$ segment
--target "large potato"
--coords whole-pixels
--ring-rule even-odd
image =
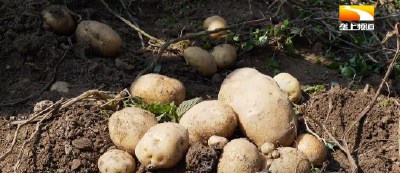
[[[44,9],[43,9],[41,13],[44,19],[44,22],[56,33],[62,35],[70,35],[74,33],[77,26],[75,25],[77,25],[75,20],[71,14],[68,9],[63,6],[59,5],[51,5]]]
[[[273,160],[270,167],[269,166],[269,171],[272,173],[310,173],[311,171],[311,165],[309,161],[305,155],[301,152],[294,148],[288,147],[284,147],[276,149],[279,153],[279,158]]]
[[[286,93],[289,98],[289,100],[293,102],[293,103],[297,103],[301,101],[302,97],[302,91],[298,80],[290,74],[288,73],[280,73],[273,78],[278,84],[281,89]]]
[[[98,160],[98,166],[100,173],[134,173],[136,168],[136,162],[134,158],[128,153],[124,151],[117,149],[112,149],[107,151],[102,155],[100,157]]]
[[[136,146],[139,141],[148,130],[149,129],[154,126],[158,123],[156,118],[154,114],[146,110],[134,107],[127,107],[112,114],[109,120],[108,126],[110,137],[113,143],[119,148],[133,154]]]
[[[224,147],[218,164],[217,173],[254,173],[259,171],[261,165],[262,159],[261,155],[256,146],[244,138],[238,138],[240,139],[235,139],[231,141]]]
[[[203,23],[203,28],[208,31],[214,30],[219,28],[223,28],[227,27],[227,23],[225,19],[220,16],[216,15],[206,18],[204,22]],[[210,37],[214,40],[218,39],[220,36],[228,34],[226,30],[215,33],[211,34],[210,33]]]
[[[238,116],[239,127],[243,133],[259,147],[268,142],[275,144],[275,145],[290,146],[296,137],[297,121],[297,117],[293,109],[290,101],[284,92],[279,87],[271,77],[260,73],[256,73],[254,70],[247,68],[235,70],[227,76],[222,85],[219,92],[218,99],[228,105],[231,106]]]
[[[307,157],[310,162],[315,165],[322,165],[323,163],[326,159],[327,155],[327,151],[326,147],[323,142],[322,142],[312,135],[307,133],[306,133],[299,135],[296,140],[297,141],[293,143],[293,147],[304,153]]]
[[[152,170],[163,168],[171,168],[174,166],[183,158],[189,147],[189,134],[186,128],[176,123],[168,122],[157,124],[157,125],[149,129],[143,137],[139,142],[135,150],[136,157],[137,157],[141,164],[143,164],[147,169]]]
[[[186,91],[185,87],[179,80],[162,75],[153,73],[151,74],[147,74],[140,77],[132,83],[130,90],[132,96],[136,96],[142,98],[148,105],[155,102],[159,104],[168,104],[174,101],[175,105],[181,104],[185,99],[186,95]]]
[[[193,144],[197,142],[207,145],[208,139],[214,135],[229,138],[233,133],[236,128],[237,124],[237,118],[235,112],[228,106],[222,103],[217,100],[206,100],[208,101],[203,101],[197,104],[188,110],[181,118],[179,124],[180,124],[188,129],[190,140],[190,144]]]
[[[217,65],[218,68],[223,68],[231,66],[236,60],[237,55],[236,48],[233,46],[229,44],[222,44],[215,47],[214,48],[211,53],[212,56]]]
[[[192,66],[197,68],[197,69],[201,74],[206,76],[210,76],[214,75],[217,71],[217,65],[213,58],[209,52],[199,47],[189,47],[184,50],[183,55],[187,63],[188,64]]]
[[[119,34],[115,31],[109,26],[103,23],[96,21],[90,20],[86,20],[79,23],[76,30],[76,38],[77,42],[82,42],[87,43],[94,52],[102,56],[108,57],[112,57],[116,56],[121,53],[122,49],[122,40]]]

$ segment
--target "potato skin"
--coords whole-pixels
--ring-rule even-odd
[[[146,103],[149,104],[156,102],[160,104],[168,104],[174,101],[175,105],[179,105],[185,100],[186,94],[186,88],[179,80],[162,75],[153,73],[147,74],[140,77],[131,84],[130,91],[131,95],[143,98]]]
[[[149,129],[143,137],[139,142],[135,150],[135,154],[138,159],[147,169],[152,170],[164,168],[171,168],[177,164],[184,156],[189,148],[189,134],[186,128],[176,123],[168,122],[164,122],[166,123],[161,123]]]
[[[134,158],[128,153],[124,151],[117,149],[113,149],[106,151],[104,154],[99,157],[98,162],[98,166],[100,173],[134,173],[136,168],[136,162]]]
[[[76,30],[76,38],[77,42],[82,42],[87,43],[93,51],[101,56],[108,57],[114,57],[118,55],[122,52],[122,40],[119,34],[106,24],[97,21],[91,20],[84,20],[79,23]]]
[[[220,16],[216,15],[209,17],[203,22],[203,28],[208,31],[215,30],[215,29],[227,27],[227,23],[225,19]],[[218,39],[220,36],[228,34],[226,30],[216,33],[210,34],[210,37],[214,40]]]
[[[260,73],[256,73],[254,70],[247,68],[235,70],[227,76],[222,85],[217,99],[232,107],[238,116],[239,127],[243,133],[259,147],[261,147],[264,143],[269,142],[275,145],[290,146],[296,137],[297,121],[297,117],[287,96],[281,90],[274,80],[270,77]]]
[[[296,140],[297,141],[293,143],[293,148],[295,148],[304,153],[312,164],[317,165],[322,165],[323,163],[326,159],[327,155],[327,151],[325,146],[323,142],[319,141],[317,138],[310,134],[306,133],[299,135]]]
[[[211,55],[216,63],[218,68],[223,68],[231,66],[236,60],[237,55],[236,48],[233,46],[229,44],[222,44],[217,46],[216,46],[211,53]]]
[[[236,113],[228,106],[224,104],[217,100],[207,100],[199,103],[194,106],[185,113],[181,118],[179,124],[187,128],[189,133],[190,143],[191,144],[198,142],[207,145],[209,138],[214,135],[223,137],[228,138],[233,134],[237,126],[237,120]]]
[[[42,10],[41,14],[42,14],[45,23],[57,34],[66,36],[71,35],[74,33],[77,26],[75,19],[74,19],[69,11],[64,6],[58,5],[51,5]]]
[[[185,49],[183,55],[187,63],[188,64],[192,66],[197,68],[197,69],[202,75],[206,76],[210,76],[214,75],[217,71],[217,65],[210,53],[199,47],[195,46],[193,47],[189,47]]]
[[[126,107],[121,110],[117,111],[110,117],[108,125],[110,137],[113,143],[119,148],[133,154],[135,150],[136,146],[139,141],[148,130],[149,129],[154,126],[158,123],[156,118],[154,114],[146,110],[134,107]]]
[[[259,171],[261,165],[262,159],[261,155],[258,150],[256,146],[244,138],[238,138],[240,139],[235,139],[231,141],[224,147],[218,164],[217,173],[253,173]]]
[[[270,172],[277,173],[310,173],[311,171],[311,165],[309,161],[305,155],[301,152],[294,148],[290,147],[283,147],[277,149],[280,154],[279,158],[273,160],[271,165],[269,169]]]
[[[279,73],[273,78],[278,84],[281,89],[286,93],[289,98],[289,100],[293,102],[293,103],[297,103],[301,101],[302,97],[302,90],[301,90],[299,81],[289,73]]]

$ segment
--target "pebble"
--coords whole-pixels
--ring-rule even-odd
[[[68,155],[70,154],[72,150],[72,146],[68,144],[65,144],[64,148],[65,146],[65,154]]]
[[[86,138],[78,138],[80,139],[76,139],[72,141],[72,146],[78,149],[85,150],[89,150],[93,149],[93,144],[91,140]]]
[[[81,165],[81,160],[79,159],[75,159],[72,161],[71,170],[73,171],[77,170]]]
[[[50,90],[53,91],[61,92],[65,93],[69,92],[69,84],[67,82],[59,81],[57,82],[56,82],[52,85]]]
[[[222,76],[221,74],[215,74],[214,76],[213,74],[212,81],[213,83],[218,84],[219,84],[223,81]]]

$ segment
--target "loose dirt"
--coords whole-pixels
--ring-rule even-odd
[[[71,46],[68,37],[59,36],[44,28],[40,12],[44,8],[51,4],[63,4],[63,2],[42,0],[34,1],[0,1],[0,44],[3,48],[0,52],[0,101],[4,104],[0,108],[0,154],[4,153],[11,143],[17,126],[9,123],[13,120],[22,120],[32,113],[36,103],[43,100],[57,101],[62,98],[73,98],[88,90],[95,89],[117,92],[129,87],[139,72],[145,68],[156,55],[158,49],[151,46],[142,48],[137,32],[106,11],[100,2],[83,0],[69,2],[68,7],[86,19],[96,20],[112,26],[121,36],[124,42],[124,52],[116,58],[101,58],[86,50],[86,56],[89,60],[80,57],[78,52],[68,51],[55,74],[55,81],[53,81],[54,69],[67,49]],[[305,112],[327,126],[329,131],[339,138],[373,97],[374,91],[365,92],[346,89],[363,89],[365,84],[369,84],[376,89],[383,77],[379,75],[369,75],[360,82],[351,82],[341,77],[340,71],[328,69],[323,65],[315,63],[315,54],[328,48],[314,45],[320,44],[317,38],[312,38],[313,44],[295,42],[295,47],[305,54],[306,58],[290,57],[285,53],[277,51],[271,46],[256,48],[248,52],[240,53],[236,64],[229,68],[221,70],[213,77],[201,77],[194,68],[187,66],[179,52],[165,52],[160,62],[162,67],[160,73],[181,80],[190,92],[187,98],[202,97],[206,99],[216,99],[220,85],[225,76],[235,69],[242,67],[253,67],[266,74],[273,76],[274,72],[267,65],[270,58],[279,62],[281,71],[290,73],[300,81],[303,89],[315,85],[323,85],[327,88],[318,94],[310,96],[303,106]],[[79,102],[63,110],[44,122],[34,140],[25,147],[21,159],[18,172],[56,172],[60,173],[75,172],[98,172],[96,159],[107,150],[115,147],[109,138],[107,126],[108,118],[113,112],[101,110],[94,106],[92,102]],[[175,38],[186,33],[199,31],[198,22],[202,22],[207,16],[220,15],[232,23],[263,18],[262,12],[268,8],[265,2],[251,1],[207,1],[199,3],[185,0],[169,1],[150,1],[131,2],[130,8],[141,29],[153,36],[163,40]],[[346,139],[361,172],[400,172],[400,162],[398,154],[398,130],[399,103],[398,99],[381,96],[377,102],[358,127],[354,129]],[[187,172],[198,173],[215,172],[220,152],[199,144],[191,147],[186,157],[174,168],[157,172]],[[13,172],[13,166],[17,161],[20,147],[25,139],[29,138],[35,128],[35,124],[30,124],[21,128],[14,151],[4,160],[0,162],[0,172]],[[327,163],[320,169],[336,172],[348,172],[350,168],[347,158],[337,147],[329,151]],[[49,90],[47,82],[64,81],[70,85],[67,94]],[[329,137],[312,122],[307,121],[315,133],[329,141]],[[124,13],[118,1],[106,1],[114,11]],[[305,132],[304,120],[299,114],[299,133]],[[286,10],[277,20],[295,15]],[[391,93],[400,91],[399,86],[390,88]],[[332,83],[337,83],[341,88],[330,89]],[[137,172],[146,172],[139,163]],[[33,96],[22,103],[17,101],[29,96]],[[193,44],[204,43],[200,40],[194,40]],[[387,94],[389,90],[385,87],[383,94]],[[172,25],[165,22],[175,20]],[[219,42],[211,42],[212,47]]]

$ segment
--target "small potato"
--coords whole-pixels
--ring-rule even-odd
[[[98,166],[100,173],[134,173],[136,168],[136,162],[134,158],[128,153],[124,151],[117,149],[112,149],[107,151],[102,155],[100,157],[98,160]]]
[[[176,123],[168,122],[164,122],[166,123],[161,123],[149,129],[143,137],[139,142],[135,150],[136,157],[137,157],[141,164],[143,164],[147,169],[152,170],[164,168],[171,168],[181,161],[184,156],[189,148],[189,134],[186,128]]]
[[[260,148],[266,142],[272,143],[276,146],[291,146],[296,136],[297,122],[297,116],[292,108],[292,104],[285,93],[281,90],[276,82],[270,77],[255,70],[248,68],[235,70],[225,78],[218,95],[218,100],[219,100],[228,105],[236,112],[238,119],[238,126],[242,133],[252,141]]]
[[[208,146],[213,148],[216,149],[223,149],[229,141],[227,140],[229,139],[219,136],[214,136],[216,135],[212,136],[211,136],[208,141]]]
[[[78,43],[80,42],[87,43],[93,51],[101,56],[108,57],[112,57],[116,56],[120,54],[122,50],[122,40],[119,34],[106,24],[96,21],[90,20],[86,20],[80,22],[77,27],[76,32],[76,39]]]
[[[184,51],[183,55],[187,63],[188,64],[192,66],[197,68],[197,69],[202,75],[207,76],[211,76],[217,73],[217,65],[213,58],[209,52],[199,47],[189,47],[184,50]]]
[[[222,44],[217,46],[216,46],[211,53],[211,55],[216,63],[218,68],[223,68],[231,66],[236,60],[237,55],[236,48],[233,46],[229,44]]]
[[[327,151],[325,146],[323,142],[319,141],[317,138],[310,134],[305,133],[300,135],[299,135],[293,145],[293,147],[304,153],[312,164],[317,165],[322,165],[323,163],[326,159],[327,155]]]
[[[130,90],[131,95],[139,97],[143,99],[147,104],[151,104],[155,102],[159,104],[169,104],[173,101],[175,105],[181,104],[185,99],[186,95],[186,91],[185,87],[179,80],[162,75],[153,73],[151,74],[147,74],[140,77],[132,83]]]
[[[232,135],[237,126],[237,118],[235,112],[228,106],[222,103],[217,100],[207,100],[199,103],[195,105],[186,112],[181,118],[179,123],[183,126],[188,129],[190,140],[190,144],[193,144],[197,142],[207,145],[207,141],[211,136],[215,135],[223,137],[228,138]]]
[[[290,147],[283,147],[277,149],[280,155],[279,158],[273,160],[273,161],[269,169],[270,172],[275,173],[310,173],[311,171],[311,165],[309,161],[306,156],[302,152],[297,150],[297,149]]]
[[[220,16],[216,15],[209,17],[203,22],[203,28],[208,31],[214,30],[219,28],[223,28],[227,27],[227,23],[225,19]],[[220,36],[228,34],[226,30],[216,33],[210,34],[210,37],[214,40],[218,39]]]
[[[156,118],[154,114],[146,110],[134,107],[126,107],[121,110],[117,111],[110,116],[109,120],[108,127],[111,140],[119,149],[125,150],[131,154],[135,152],[136,145],[142,137],[150,128],[154,126],[158,123]]]
[[[286,94],[289,98],[289,100],[293,102],[293,103],[297,103],[301,101],[302,97],[302,91],[300,87],[299,81],[289,73],[280,73],[273,78],[276,82],[277,82],[279,86]]]
[[[224,147],[218,164],[217,173],[253,173],[259,171],[261,165],[263,160],[260,153],[255,145],[244,138],[238,138],[240,139],[235,139],[231,141]]]
[[[273,151],[274,151],[275,147],[274,144],[267,142],[265,143],[261,146],[261,152],[263,155],[267,155]]]
[[[41,13],[44,19],[44,22],[57,34],[62,35],[66,35],[64,36],[70,35],[74,33],[77,26],[76,22],[72,15],[71,14],[68,9],[63,6],[59,5],[51,5],[44,9]]]

